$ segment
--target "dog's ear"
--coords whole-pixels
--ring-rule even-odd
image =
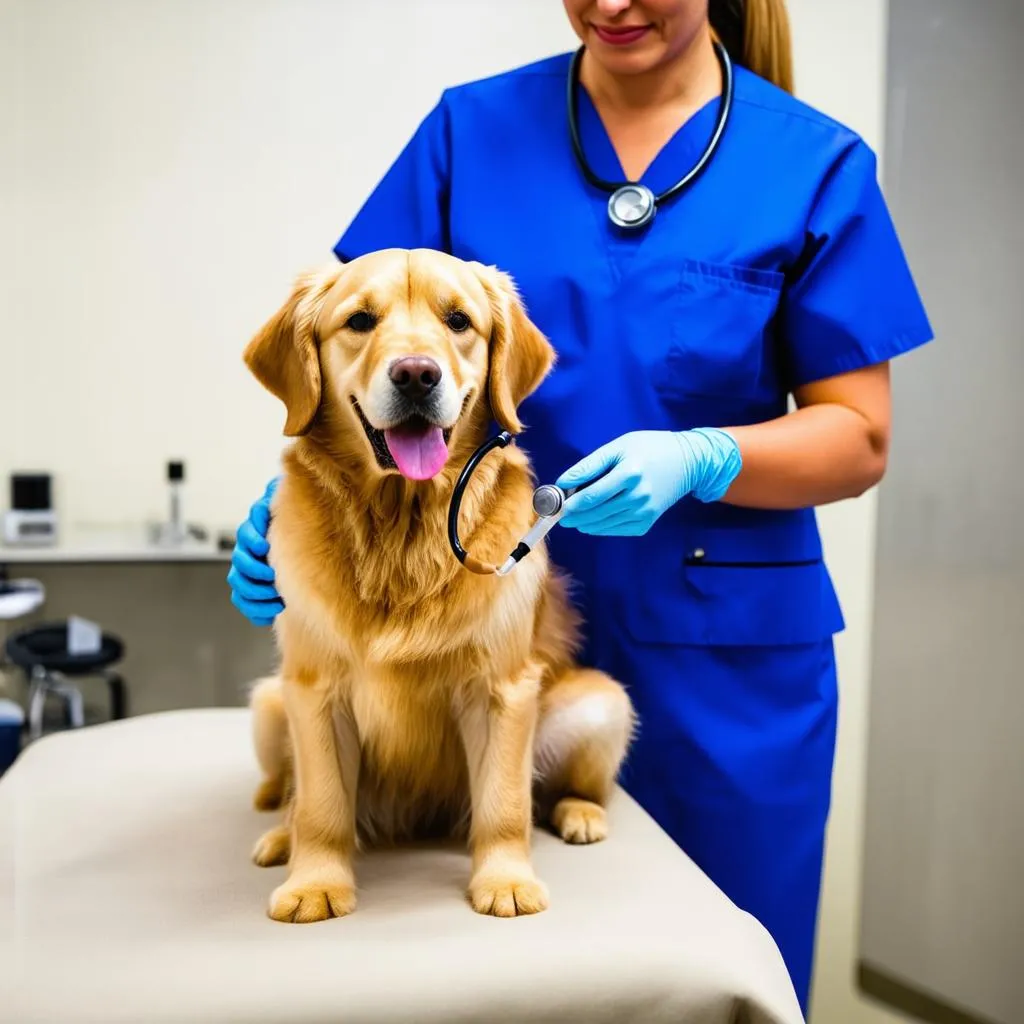
[[[475,268],[488,296],[492,315],[492,328],[490,341],[488,386],[491,412],[501,428],[515,434],[524,430],[517,411],[522,401],[536,390],[555,364],[555,352],[548,340],[529,318],[511,277],[495,268],[477,264]]]
[[[341,267],[308,272],[297,279],[286,302],[246,346],[244,360],[249,369],[265,388],[282,401],[286,409],[285,437],[300,436],[308,431],[320,405],[322,384],[315,324],[323,299],[338,277]]]

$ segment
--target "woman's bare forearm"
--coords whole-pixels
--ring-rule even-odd
[[[855,411],[839,405],[824,405],[802,409],[776,420],[753,426],[729,429],[739,445],[743,460],[743,468],[722,500],[726,503],[743,506],[776,509],[812,507],[858,496],[879,482],[885,471],[886,451],[871,435],[870,425]]]
[[[733,505],[774,509],[786,509],[818,506],[861,495],[881,480],[886,468],[889,440],[889,390],[888,367],[882,364],[809,386],[797,393],[799,408],[790,414],[768,422],[729,429],[739,445],[743,462],[742,469],[722,500]]]

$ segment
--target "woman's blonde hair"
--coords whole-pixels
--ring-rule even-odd
[[[785,0],[709,0],[709,18],[714,34],[723,44],[734,61],[790,93],[794,92],[792,47],[789,20]]]

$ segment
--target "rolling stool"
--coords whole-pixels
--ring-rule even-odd
[[[74,678],[99,677],[106,681],[110,696],[111,720],[123,719],[126,715],[126,691],[123,678],[111,669],[123,657],[124,645],[119,638],[103,632],[99,651],[87,654],[71,654],[67,648],[67,623],[52,623],[26,629],[14,634],[6,642],[7,657],[24,672],[29,682],[29,740],[39,739],[43,730],[43,717],[47,696],[55,696],[63,702],[67,726],[78,729],[85,725],[82,693],[70,680]]]

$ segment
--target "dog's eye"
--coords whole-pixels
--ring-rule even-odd
[[[445,318],[446,323],[450,329],[458,333],[464,332],[471,326],[471,322],[468,316],[460,310],[455,309],[449,312]]]
[[[372,331],[377,323],[377,319],[371,314],[365,311],[359,311],[350,316],[345,325],[348,329],[361,333]]]

